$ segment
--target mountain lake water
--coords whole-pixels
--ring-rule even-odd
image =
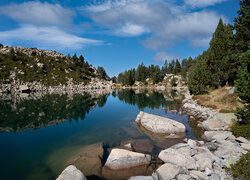
[[[200,139],[201,129],[197,128],[196,120],[190,120],[189,116],[182,112],[181,103],[183,97],[180,93],[173,91],[166,92],[146,91],[123,90],[110,93],[95,95],[87,94],[77,94],[73,95],[61,94],[50,94],[42,95],[38,97],[29,95],[26,97],[13,97],[10,95],[4,95],[0,96],[0,160],[1,158],[0,168],[1,180],[34,180],[50,180],[55,179],[67,165],[67,160],[76,153],[89,146],[98,143],[103,143],[105,150],[100,166],[103,166],[111,149],[115,147],[119,147],[121,143],[128,140],[141,142],[142,149],[137,151],[147,153],[157,158],[158,153],[163,149],[182,141],[185,138]],[[173,119],[182,123],[186,126],[186,134],[183,138],[175,139],[158,138],[151,135],[142,130],[136,125],[135,120],[140,111],[146,112]],[[116,172],[110,176],[103,173],[100,169],[92,174],[88,172],[83,172],[87,177],[87,179],[125,179],[133,175],[144,175],[149,174],[156,169],[151,168],[151,171],[141,171],[131,170],[129,175],[125,172]],[[177,112],[172,112],[168,110],[177,110]],[[88,166],[87,162],[84,166]]]

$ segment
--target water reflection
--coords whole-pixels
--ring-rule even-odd
[[[83,120],[86,114],[97,105],[100,107],[104,106],[110,93],[111,93],[113,97],[117,97],[124,102],[136,106],[141,110],[146,108],[155,109],[159,109],[160,106],[167,106],[171,109],[177,109],[178,112],[180,108],[180,103],[176,107],[176,101],[172,100],[178,96],[177,92],[173,91],[163,93],[155,91],[137,91],[130,89],[121,91],[107,92],[95,93],[73,94],[48,94],[36,96],[37,95],[32,95],[22,94],[22,96],[15,97],[11,95],[0,95],[0,132],[21,131],[29,129],[37,129],[43,127],[60,123],[67,120],[71,121],[73,120],[78,121],[79,119]]]
[[[76,94],[72,95],[64,94],[47,94],[37,99],[33,98],[22,100],[16,103],[16,99],[0,99],[0,132],[11,131],[21,131],[29,129],[36,129],[47,126],[57,124],[63,122],[67,120],[71,121],[73,120],[77,121],[85,118],[85,114],[87,113],[97,105],[100,107],[104,106],[107,100],[107,95],[102,95],[99,97],[94,97],[87,93],[83,94]]]
[[[119,179],[118,173],[103,169],[103,165],[108,154],[112,148],[119,147],[129,142],[134,145],[134,151],[153,154],[152,155],[157,158],[159,151],[181,141],[181,139],[158,139],[143,131],[136,126],[135,121],[136,117],[140,110],[150,113],[170,118],[183,123],[187,127],[186,137],[191,138],[196,138],[199,131],[196,127],[195,123],[188,123],[188,116],[181,113],[181,101],[183,97],[181,92],[175,91],[166,91],[162,92],[150,90],[136,90],[126,89],[119,91],[103,91],[87,92],[83,94],[28,94],[19,96],[7,95],[0,95],[0,138],[0,142],[2,146],[0,150],[0,158],[2,162],[0,166],[0,172],[4,179],[55,179],[62,170],[69,164],[74,163],[91,179],[96,177],[110,179]],[[142,168],[134,169],[130,172],[120,172],[120,178],[124,178],[131,175],[143,175],[150,174],[157,166],[157,159],[155,158],[155,165],[147,168]],[[5,133],[12,130],[15,133]],[[93,152],[98,153],[93,156]],[[35,131],[31,129],[40,129]],[[100,159],[101,154],[103,154],[102,158]]]

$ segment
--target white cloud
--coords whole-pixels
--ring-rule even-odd
[[[176,6],[172,4],[168,4],[167,1],[159,0],[152,1],[148,0],[108,0],[88,6],[82,7],[81,10],[83,15],[88,16],[96,23],[101,26],[108,28],[113,34],[121,36],[139,36],[147,33],[146,39],[140,41],[145,47],[156,50],[168,48],[173,44],[180,41],[187,40],[192,47],[207,47],[209,43],[208,43],[217,25],[219,18],[223,17],[212,11],[205,11],[191,12],[185,7]],[[191,0],[187,3],[191,3]]]
[[[179,59],[180,57],[179,55],[175,54],[171,54],[164,52],[160,52],[156,53],[153,59],[153,61],[158,62],[165,62],[166,59],[168,62],[169,62],[174,59]]]
[[[185,0],[185,4],[186,4],[194,8],[198,7],[200,8],[214,5],[218,3],[221,3],[228,0]]]
[[[64,32],[59,29],[55,27],[39,27],[31,25],[23,25],[23,26],[15,30],[3,31],[0,32],[0,41],[4,44],[10,44],[10,45],[20,41],[23,43],[27,43],[31,46],[34,46],[40,48],[57,50],[68,49],[78,49],[83,47],[87,45],[99,45],[103,44],[103,41],[96,40],[79,37],[75,35]]]
[[[31,24],[35,25],[56,26],[63,26],[72,24],[72,20],[75,15],[75,12],[71,10],[63,8],[61,5],[57,4],[50,4],[46,2],[42,3],[38,1],[28,1],[30,2],[25,2],[21,4],[17,4],[13,3],[7,6],[1,6],[0,9],[0,14],[3,14],[10,17],[15,20],[21,23]]]
[[[128,23],[124,24],[121,28],[116,31],[116,34],[120,35],[129,36],[138,36],[149,32],[149,31],[146,27],[136,24],[135,24]]]

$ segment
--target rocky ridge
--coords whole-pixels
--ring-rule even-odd
[[[109,81],[97,78],[91,78],[91,81],[87,84],[86,84],[82,82],[77,84],[72,81],[72,79],[69,80],[66,85],[50,86],[44,86],[42,83],[38,82],[22,82],[18,80],[17,81],[13,81],[9,84],[0,84],[0,93],[17,93],[36,92],[56,93],[63,92],[84,92],[89,90],[102,89],[112,89],[113,85],[112,81]]]
[[[67,91],[80,92],[91,89],[109,89],[113,87],[112,81],[108,80],[110,78],[101,78],[95,67],[94,67],[83,60],[76,57],[71,57],[54,51],[42,50],[35,48],[14,47],[2,46],[0,45],[0,93],[46,92],[58,92]]]

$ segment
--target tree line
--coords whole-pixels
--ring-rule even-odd
[[[190,56],[188,59],[183,59],[181,64],[178,59],[174,60],[173,60],[168,63],[168,60],[165,60],[165,64],[161,67],[158,65],[154,65],[152,64],[148,66],[146,66],[142,63],[138,65],[138,66],[135,70],[135,68],[128,70],[125,71],[119,74],[118,77],[113,77],[110,79],[114,82],[119,83],[123,85],[127,85],[131,86],[137,81],[145,83],[146,83],[148,78],[149,79],[155,84],[161,82],[166,74],[179,74],[185,77],[189,69],[194,61]]]
[[[73,63],[72,64],[70,68],[73,70],[74,70],[79,73],[83,73],[82,72],[86,74],[89,74],[89,70],[91,72],[95,71],[89,67],[92,65],[89,65],[88,61],[85,61],[84,57],[81,55],[80,54],[79,59],[76,54],[75,52],[74,54],[71,58],[70,54],[68,55],[69,59],[71,59]],[[98,66],[97,69],[97,73],[100,78],[105,79],[109,79],[105,70],[102,66]]]

